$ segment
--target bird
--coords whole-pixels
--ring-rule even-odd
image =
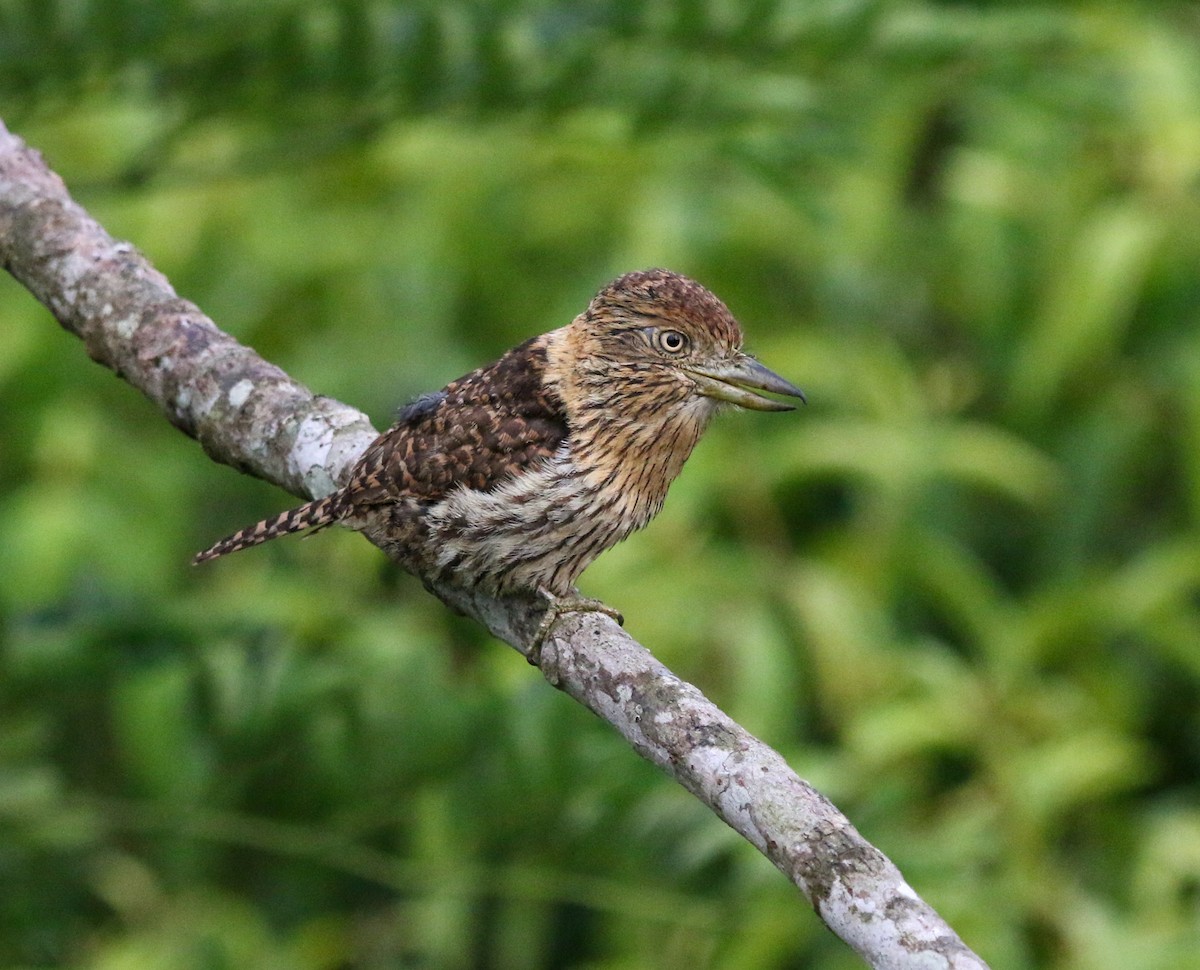
[[[369,445],[338,490],[238,531],[194,556],[196,565],[295,532],[312,532],[337,524],[360,532],[428,586],[442,581],[495,596],[536,595],[550,603],[534,643],[537,648],[556,617],[566,612],[595,609],[621,619],[613,609],[581,596],[574,583],[594,558],[645,526],[661,510],[669,488],[717,411],[726,406],[769,412],[794,411],[793,404],[763,395],[762,391],[805,401],[803,392],[742,350],[743,329],[724,303],[701,283],[667,269],[628,272],[604,286],[570,324],[523,342],[494,361],[401,408],[393,425]]]

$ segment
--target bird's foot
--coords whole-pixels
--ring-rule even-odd
[[[596,612],[608,616],[623,626],[624,618],[620,612],[597,599],[585,597],[577,593],[561,597],[555,596],[545,589],[538,589],[539,594],[548,601],[548,607],[539,624],[526,656],[531,665],[540,666],[543,645],[557,621],[565,614],[579,612]]]

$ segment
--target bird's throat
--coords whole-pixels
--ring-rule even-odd
[[[622,520],[622,531],[625,535],[646,525],[661,508],[671,484],[679,474],[706,427],[711,409],[703,406],[696,413],[680,412],[672,415],[671,419],[650,425],[634,422],[613,421],[595,427],[592,434],[572,444],[573,458],[588,484],[595,487]]]

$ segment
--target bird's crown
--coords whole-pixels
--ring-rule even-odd
[[[598,292],[581,318],[583,325],[604,334],[620,337],[631,331],[642,331],[648,337],[653,348],[667,358],[681,356],[691,349],[720,353],[733,353],[741,347],[743,336],[739,324],[722,301],[704,286],[689,278],[665,269],[649,269],[623,274]]]

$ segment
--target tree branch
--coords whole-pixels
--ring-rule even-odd
[[[217,328],[195,305],[178,297],[169,283],[131,244],[114,240],[71,199],[61,179],[0,121],[0,263],[50,309],[62,326],[82,339],[90,356],[142,391],[179,428],[199,441],[210,457],[311,499],[335,488],[376,433],[363,413],[310,391]],[[860,835],[837,809],[789,768],[780,755],[736,724],[691,685],[679,679],[606,616],[576,612],[558,621],[542,652],[542,669],[548,680],[614,726],[641,756],[660,766],[762,852],[803,892],[820,918],[873,968],[985,968],[985,964],[905,882],[895,866]],[[450,606],[479,620],[494,634],[524,653],[540,619],[541,605],[531,600],[496,600],[449,586],[431,590]]]

